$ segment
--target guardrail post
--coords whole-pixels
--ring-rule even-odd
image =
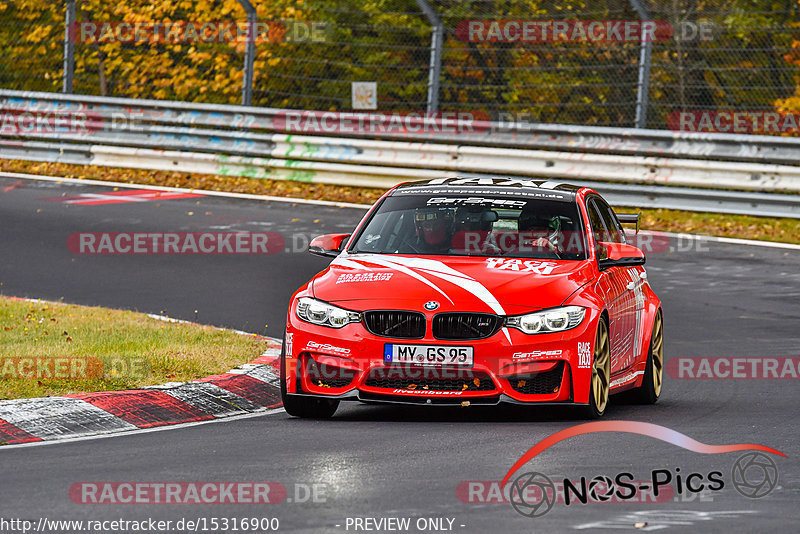
[[[444,31],[443,23],[436,12],[427,2],[427,0],[415,0],[417,4],[426,16],[432,27],[431,46],[429,70],[429,78],[427,100],[427,112],[430,113],[438,111],[439,103],[439,94],[442,52]]]
[[[242,105],[247,106],[252,106],[252,99],[254,79],[254,70],[255,49],[257,12],[249,0],[237,0],[247,13],[247,37],[244,60],[244,71],[242,93]]]
[[[641,32],[639,63],[637,87],[637,97],[636,102],[635,125],[636,128],[646,128],[649,97],[649,88],[650,80],[652,44],[649,39],[646,39],[644,32]],[[650,14],[640,2],[639,0],[630,0],[630,3],[642,21],[650,20]]]
[[[65,27],[64,46],[63,69],[63,77],[62,93],[73,93],[74,63],[74,33],[76,17],[76,9],[75,0],[66,0]]]

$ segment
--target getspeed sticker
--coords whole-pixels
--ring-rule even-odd
[[[495,198],[473,197],[464,198],[458,197],[433,197],[427,200],[427,205],[441,205],[464,206],[476,205],[479,206],[506,207],[524,207],[528,202],[521,200],[499,199]]]
[[[512,359],[516,361],[521,361],[537,359],[550,357],[554,356],[558,356],[562,354],[562,350],[559,349],[555,350],[540,351],[522,352],[516,352],[512,354]]]
[[[313,341],[308,341],[306,346],[304,350],[308,350],[318,352],[328,353],[335,354],[350,354],[351,350],[348,348],[344,348],[335,346],[325,343],[320,343]]]

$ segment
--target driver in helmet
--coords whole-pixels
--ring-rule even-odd
[[[453,233],[453,214],[451,209],[447,208],[418,208],[415,212],[415,225],[418,242],[424,252],[446,252],[450,250]]]

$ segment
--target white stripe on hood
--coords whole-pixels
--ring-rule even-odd
[[[348,266],[353,262],[361,261],[393,268],[423,282],[432,287],[447,298],[450,303],[455,304],[443,291],[426,279],[410,269],[415,269],[429,275],[437,277],[460,287],[479,299],[488,306],[497,314],[503,316],[507,314],[494,295],[482,284],[473,278],[450,267],[440,261],[413,257],[396,257],[386,258],[371,254],[360,254],[341,261],[348,262]],[[503,326],[502,330],[507,339],[511,342],[507,329]]]
[[[452,304],[455,304],[444,291],[424,277],[399,263],[385,260],[374,255],[360,255],[350,257],[353,259],[336,259],[331,263],[340,266],[354,267],[359,269],[363,269],[364,265],[353,260],[360,260],[394,269],[420,281],[432,288],[439,293]]]

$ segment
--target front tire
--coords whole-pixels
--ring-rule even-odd
[[[651,339],[642,385],[633,392],[633,400],[640,404],[653,404],[658,401],[662,389],[664,357],[663,348],[663,322],[661,310],[658,310],[651,333]]]
[[[285,340],[284,342],[281,355],[280,368],[281,400],[286,413],[294,417],[316,419],[327,419],[332,417],[338,408],[339,404],[338,400],[316,398],[291,395],[287,394],[286,381],[287,372],[286,365]]]
[[[589,404],[583,409],[584,415],[587,419],[600,419],[604,414],[609,403],[610,380],[610,341],[608,327],[605,317],[601,317],[599,321],[595,343],[593,357]]]

